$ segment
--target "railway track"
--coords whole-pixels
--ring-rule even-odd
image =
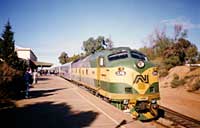
[[[164,110],[164,117],[163,117],[164,119],[169,121],[171,122],[170,125],[172,126],[165,126],[168,127],[183,128],[200,128],[200,121],[184,115],[175,111],[172,110],[163,106],[160,106],[160,109],[163,110]],[[160,124],[164,122],[161,122],[158,120],[159,121],[155,121],[158,122]],[[167,121],[163,121],[165,122]],[[166,124],[162,124],[164,125]]]
[[[176,128],[200,128],[200,121],[184,115],[175,111],[172,110],[163,106],[159,106],[161,111],[163,112],[161,112],[163,116],[164,117],[160,117],[166,121],[159,121],[160,119],[156,121],[152,121],[158,124],[159,126],[169,128],[173,128],[171,127]],[[69,81],[71,82],[83,89],[87,91],[96,96],[97,96],[94,92],[84,86],[82,86],[79,84],[75,82]],[[106,102],[109,102],[104,99],[102,99]],[[125,124],[127,124],[127,121],[126,123],[122,122]],[[165,124],[167,123],[165,122],[171,122],[169,123]]]
[[[160,106],[160,108],[163,112],[164,110],[164,117],[163,117],[165,121],[164,122],[160,122],[156,121],[154,122],[158,124],[158,126],[159,126],[167,128],[200,128],[200,121],[184,115],[175,111],[172,110],[163,106]],[[89,90],[89,89],[82,86],[81,87],[87,91],[88,91],[94,95],[95,95],[94,93]],[[104,99],[101,100],[104,100],[105,102],[109,102]],[[124,124],[128,124],[126,123],[128,122],[124,123]],[[164,123],[169,122],[166,124]]]

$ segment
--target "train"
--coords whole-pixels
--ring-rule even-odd
[[[159,107],[158,102],[160,99],[158,75],[158,70],[157,66],[148,60],[147,56],[140,52],[132,49],[128,47],[118,47],[116,48],[108,49],[97,52],[80,59],[74,61],[54,68],[63,78],[73,81],[89,89],[97,95],[98,95],[116,107],[122,110],[131,114],[133,118],[140,120],[147,120],[154,119],[158,117],[158,111]]]

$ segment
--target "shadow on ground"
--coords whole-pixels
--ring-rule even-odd
[[[50,80],[50,78],[40,77],[38,77],[37,80],[39,81],[43,81]]]
[[[1,122],[0,127],[3,128],[31,128],[80,128],[90,126],[91,123],[97,118],[98,114],[98,113],[92,111],[88,111],[80,112],[73,113],[70,106],[64,103],[56,104],[52,102],[44,102],[42,103],[38,103],[20,108],[8,109],[0,111],[0,120]]]
[[[57,88],[59,89],[55,89],[41,90],[33,90],[29,91],[29,98],[34,98],[43,97],[50,96],[56,94],[56,91],[67,89],[68,88]],[[14,98],[16,100],[20,100],[25,98],[25,92],[26,91],[22,92],[19,96]]]
[[[29,92],[30,98],[44,97],[54,95],[56,91],[62,90],[67,88],[58,88],[60,89],[56,89],[42,90],[33,90]]]

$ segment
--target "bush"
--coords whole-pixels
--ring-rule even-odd
[[[179,80],[179,76],[176,74],[174,74],[174,77],[172,81],[171,82],[171,87],[174,88],[179,87],[177,86],[184,85],[186,83],[184,79]]]
[[[179,65],[181,65],[181,62],[178,56],[170,56],[170,57],[164,60],[164,63],[166,67],[168,70],[173,67]]]
[[[175,80],[175,79],[171,81],[171,87],[174,88],[178,87],[178,86],[186,84],[184,83],[186,82],[182,79],[183,80]]]
[[[23,72],[21,71],[16,70],[9,66],[5,63],[0,63],[0,77],[1,75],[0,80],[0,99],[15,98],[21,94],[19,93],[25,89],[23,78]]]
[[[179,80],[179,76],[177,74],[173,74],[174,80]]]
[[[196,91],[196,90],[200,89],[200,79],[198,79],[193,83],[195,84],[191,84],[191,85],[187,91],[192,92],[192,91]]]
[[[164,77],[168,75],[168,70],[166,69],[160,69],[159,72],[159,77]]]

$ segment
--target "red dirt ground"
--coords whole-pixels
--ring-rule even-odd
[[[179,75],[179,77],[183,77],[189,73],[189,67],[185,66],[178,66],[180,67],[176,67],[169,71],[169,75],[165,77],[160,79],[160,92],[161,96],[160,105],[170,108],[178,112],[194,118],[200,120],[200,94],[198,91],[194,93],[195,92],[189,92],[186,90],[186,86],[182,86],[175,88],[171,88],[170,83],[170,82],[173,78],[173,74],[175,73]],[[191,83],[188,83],[185,85],[189,84]]]

